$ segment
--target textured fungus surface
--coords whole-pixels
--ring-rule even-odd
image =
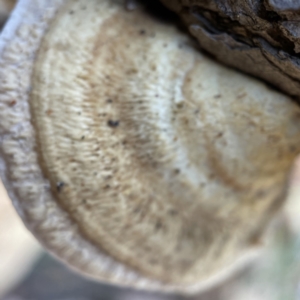
[[[228,0],[160,0],[167,6],[178,13],[189,27],[190,32],[197,38],[202,48],[212,54],[222,62],[265,80],[290,95],[299,98],[300,92],[300,27],[299,23],[300,17],[300,2],[288,0],[238,0],[234,1]]]
[[[132,11],[125,8],[124,1],[111,0],[69,1],[45,1],[36,6],[35,1],[21,1],[3,36],[0,47],[1,96],[0,100],[1,174],[12,199],[26,223],[49,250],[79,270],[98,279],[133,286],[181,291],[194,291],[204,282],[230,267],[258,242],[267,224],[284,200],[287,175],[293,161],[300,149],[300,108],[288,98],[271,90],[263,84],[217,64],[200,53],[188,36],[178,31],[175,26],[151,17],[141,7]]]

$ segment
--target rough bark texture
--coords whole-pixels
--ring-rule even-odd
[[[300,93],[300,0],[160,0],[168,7],[179,14],[183,20],[189,27],[190,32],[198,39],[201,47],[213,55],[219,60],[231,66],[265,80],[286,93],[299,99]]]

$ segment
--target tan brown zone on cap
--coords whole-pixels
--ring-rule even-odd
[[[126,12],[123,1],[69,1],[52,22],[42,41],[34,68],[30,106],[35,128],[26,138],[31,139],[36,131],[40,163],[31,166],[36,169],[43,168],[43,173],[50,182],[51,191],[19,184],[14,186],[27,222],[47,247],[73,265],[98,278],[111,278],[108,271],[119,273],[112,281],[123,283],[158,287],[159,283],[138,278],[140,273],[176,290],[184,290],[210,278],[230,266],[255,243],[282,202],[287,173],[300,147],[300,110],[290,99],[269,89],[261,83],[218,65],[195,50],[190,39],[173,27],[153,19],[141,10]],[[3,147],[12,180],[25,178],[25,173],[19,174],[24,159],[21,146],[7,140]],[[89,257],[108,258],[95,253],[100,250],[128,266],[108,267],[95,268]],[[81,262],[90,262],[90,267],[75,261],[78,250],[77,240],[79,245],[92,242],[98,250],[89,245]],[[63,230],[68,226],[73,227],[71,235],[57,238],[61,225]],[[5,109],[12,117],[14,108],[8,105]],[[29,207],[22,195],[29,197],[33,204]],[[8,128],[15,122],[11,117]],[[1,121],[2,131],[6,121]],[[16,167],[14,159],[21,164]]]

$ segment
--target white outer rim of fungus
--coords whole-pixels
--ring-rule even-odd
[[[33,62],[44,34],[59,8],[63,5],[64,0],[20,0],[1,34],[0,45],[0,77],[6,78],[0,82],[0,119],[4,120],[0,125],[0,176],[16,209],[26,225],[32,232],[43,231],[52,238],[37,234],[40,243],[56,257],[78,272],[83,274],[92,279],[128,287],[168,292],[177,292],[187,294],[194,294],[211,288],[242,268],[260,254],[260,248],[253,248],[227,268],[207,280],[200,283],[187,286],[164,284],[158,281],[149,279],[125,265],[115,260],[108,255],[103,253],[87,240],[83,239],[73,222],[69,220],[68,216],[55,202],[49,189],[50,185],[49,181],[43,176],[42,171],[38,163],[38,157],[33,151],[36,145],[34,128],[32,128],[30,110],[28,100],[30,89],[30,82],[33,66],[28,60]],[[16,172],[17,179],[12,182],[8,177],[7,156],[9,152],[12,156],[10,165],[16,164],[10,172],[26,167],[31,176],[25,172]],[[26,207],[29,203],[35,205],[35,209],[40,211],[40,219],[33,221],[28,221]],[[17,97],[17,104],[12,107],[8,105],[9,97]],[[68,250],[56,248],[55,243],[68,245]],[[28,197],[21,199],[20,194],[26,192]],[[30,186],[30,180],[34,180],[35,186]],[[13,115],[17,118],[15,120],[6,117]],[[45,219],[46,214],[51,214],[51,218]]]

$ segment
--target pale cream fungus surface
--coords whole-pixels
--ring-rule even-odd
[[[166,284],[193,285],[214,275],[231,264],[259,241],[265,227],[284,200],[287,176],[293,161],[300,149],[300,109],[291,99],[270,89],[256,80],[221,66],[200,53],[189,37],[171,24],[161,22],[139,9],[126,11],[123,1],[94,0],[68,1],[54,18],[40,45],[32,76],[29,105],[38,153],[36,161],[50,187],[47,196],[72,224],[83,239],[113,258],[146,277]],[[45,234],[55,237],[55,212],[44,222],[38,214],[54,204],[40,199],[38,210],[23,208],[28,220],[35,220],[34,231],[44,235],[41,239],[54,253],[64,251],[62,245],[57,252],[53,241],[46,242]],[[23,195],[27,193],[22,186]]]

